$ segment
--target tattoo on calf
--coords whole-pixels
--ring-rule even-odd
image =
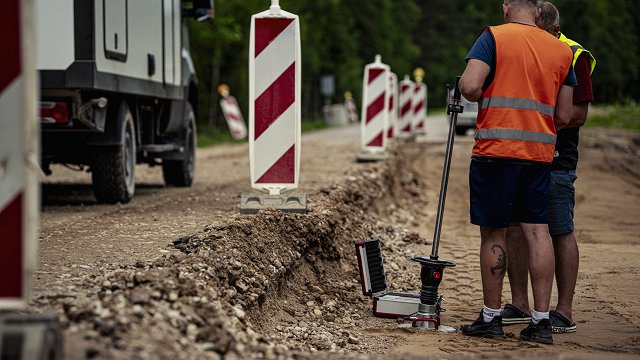
[[[492,254],[497,254],[497,249],[499,249],[500,253],[497,260],[496,265],[490,268],[492,274],[495,275],[497,271],[502,277],[505,274],[507,266],[507,254],[504,249],[501,245],[496,244],[491,247]]]

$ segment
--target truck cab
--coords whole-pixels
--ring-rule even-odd
[[[176,186],[192,186],[195,170],[197,79],[190,53],[185,23],[191,17],[203,22],[213,16],[214,9],[213,0],[36,0],[37,68],[41,82],[40,116],[42,129],[42,169],[50,175],[50,164],[59,163],[90,168],[95,197],[101,203],[129,202],[135,194],[135,164],[162,165],[165,184]]]

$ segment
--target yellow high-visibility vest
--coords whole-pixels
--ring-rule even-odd
[[[584,48],[583,46],[576,42],[568,38],[563,34],[561,32],[559,39],[561,41],[568,45],[572,50],[574,56],[572,66],[576,67],[575,66],[576,62],[579,57],[583,52],[589,55],[590,61],[591,71],[591,75],[596,67],[596,60],[592,53]]]

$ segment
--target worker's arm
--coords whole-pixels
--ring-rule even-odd
[[[554,121],[556,129],[560,129],[564,128],[571,122],[573,110],[573,106],[572,102],[573,98],[573,86],[563,85],[558,93],[555,111]]]
[[[589,102],[582,102],[584,103],[574,104],[572,108],[573,110],[571,119],[568,125],[565,126],[565,128],[575,128],[583,126],[586,122],[589,108]]]
[[[485,81],[490,72],[490,66],[484,62],[476,59],[469,59],[467,66],[463,74],[459,84],[462,95],[468,100],[472,102],[477,102],[481,97]]]

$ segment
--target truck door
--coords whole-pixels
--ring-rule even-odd
[[[128,0],[103,0],[102,3],[103,8],[104,44],[105,57],[111,59],[126,62],[128,51]]]
[[[176,27],[179,26],[181,20],[179,16],[180,4],[180,0],[162,0],[163,6],[163,68],[164,73],[163,80],[164,84],[174,84],[177,75],[175,66],[177,50],[176,49],[179,45],[179,39],[175,37],[180,33],[176,31]]]

